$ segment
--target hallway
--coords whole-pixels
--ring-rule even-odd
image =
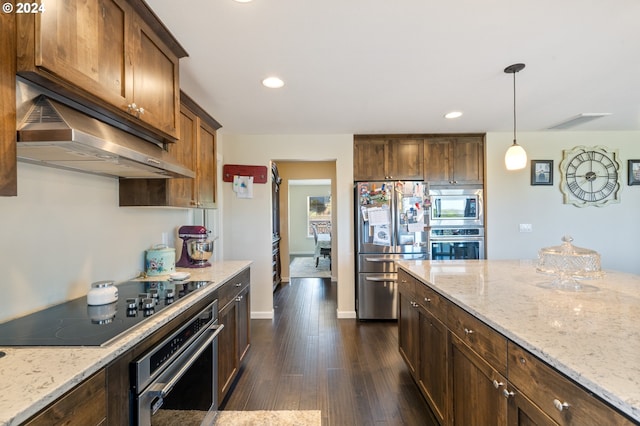
[[[322,410],[322,425],[427,425],[436,424],[427,405],[408,372],[397,348],[397,324],[393,322],[360,322],[349,319],[337,320],[336,315],[336,283],[331,283],[329,279],[305,278],[295,279],[289,284],[283,283],[274,294],[275,320],[252,320],[251,347],[241,369],[239,378],[230,396],[221,405],[221,410]]]

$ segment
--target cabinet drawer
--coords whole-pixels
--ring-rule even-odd
[[[508,377],[510,382],[524,393],[531,401],[537,405],[555,421],[562,425],[596,424],[601,425],[633,425],[631,421],[574,383],[516,344],[509,342],[508,349],[508,360],[509,364]],[[562,407],[565,402],[568,406]]]
[[[476,318],[452,303],[447,303],[447,323],[450,330],[501,374],[506,376],[507,368],[507,339],[503,336]]]
[[[250,282],[250,278],[249,269],[247,269],[232,278],[218,289],[218,305],[220,310],[236,297],[238,294],[248,286]]]
[[[61,424],[70,426],[75,425],[81,426],[96,425],[102,425],[106,423],[106,375],[105,370],[101,370],[93,376],[83,382],[48,408],[34,418],[27,422],[25,426],[31,426]]]
[[[417,302],[434,316],[442,322],[446,323],[447,310],[446,306],[449,302],[428,286],[418,282],[416,285],[416,294]]]
[[[415,299],[415,288],[421,286],[421,284],[417,283],[415,278],[414,278],[404,270],[400,269],[398,271],[398,292],[405,295],[410,299]]]

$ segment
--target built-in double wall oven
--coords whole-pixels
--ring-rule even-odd
[[[429,239],[430,259],[435,260],[478,259],[485,259],[484,207],[483,190],[479,188],[448,188],[446,189],[430,189],[429,194],[430,205],[429,222]]]

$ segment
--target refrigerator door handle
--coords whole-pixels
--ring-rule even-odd
[[[367,281],[376,282],[397,282],[397,279],[395,278],[375,277],[367,277],[365,278]]]
[[[381,258],[376,257],[372,257],[370,258],[366,258],[364,259],[368,262],[377,263],[392,263],[399,259]]]

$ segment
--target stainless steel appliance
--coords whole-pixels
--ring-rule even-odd
[[[483,203],[483,190],[478,188],[449,188],[445,189],[431,189],[429,192],[430,207],[429,226],[484,226]]]
[[[144,426],[163,424],[175,416],[175,410],[190,410],[192,418],[189,424],[212,424],[217,411],[217,373],[218,335],[225,325],[218,325],[218,301],[216,300],[167,338],[131,364],[132,390],[135,400],[133,417],[135,425]]]
[[[449,227],[434,227],[430,229],[430,242],[431,260],[438,260],[471,259],[485,259],[484,227],[467,227],[463,228]]]
[[[427,222],[425,203],[428,192],[426,183],[411,181],[379,181],[377,182],[358,182],[355,186],[355,243],[357,252],[356,261],[356,309],[359,320],[390,320],[397,319],[397,273],[395,261],[402,259],[428,259],[428,235],[425,229]]]
[[[24,117],[17,122],[17,158],[21,161],[59,168],[119,178],[193,178],[195,173],[177,162],[160,144],[151,142],[115,127],[59,102],[38,93],[36,90],[25,84],[17,86],[19,95],[18,113],[24,111]]]

